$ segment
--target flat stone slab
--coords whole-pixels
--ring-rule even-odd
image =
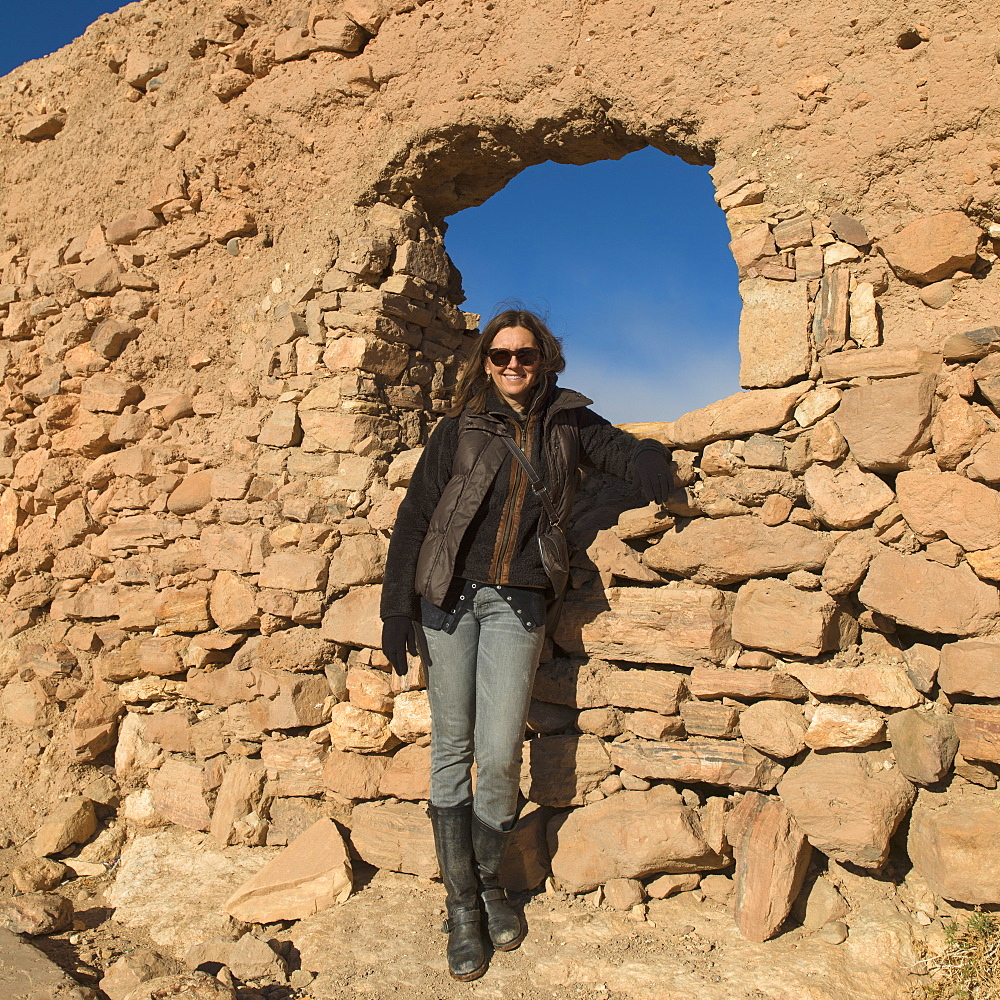
[[[733,595],[707,587],[666,587],[657,588],[613,587],[606,590],[572,591],[567,595],[555,640],[565,651],[630,662],[665,664],[691,667],[723,663],[735,648],[730,629]]]

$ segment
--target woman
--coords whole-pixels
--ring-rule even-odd
[[[535,671],[545,634],[547,612],[558,606],[569,570],[562,527],[571,509],[581,460],[640,485],[648,501],[665,502],[669,482],[668,457],[657,442],[639,442],[587,408],[590,400],[555,383],[565,366],[560,343],[537,316],[524,310],[506,310],[487,323],[458,382],[453,406],[432,432],[400,506],[388,553],[381,607],[384,652],[397,674],[407,673],[406,653],[417,653],[416,621],[422,626],[421,650],[427,661],[432,726],[430,815],[441,873],[447,894],[448,963],[453,978],[472,981],[486,970],[486,955],[480,931],[480,899],[493,947],[502,951],[518,947],[524,929],[499,884],[499,871],[517,812],[522,743]],[[473,796],[470,767],[476,759],[477,785]]]

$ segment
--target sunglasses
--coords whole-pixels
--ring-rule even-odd
[[[492,349],[486,352],[491,363],[498,368],[506,368],[510,363],[512,358],[516,358],[518,363],[525,367],[533,365],[538,362],[541,356],[540,350],[536,348],[522,348],[517,350],[501,349]]]

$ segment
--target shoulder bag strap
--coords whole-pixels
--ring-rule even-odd
[[[522,450],[510,436],[502,433],[501,437],[508,449],[524,470],[528,477],[531,488],[542,504],[551,524],[562,529],[559,517],[549,494],[547,487]]]

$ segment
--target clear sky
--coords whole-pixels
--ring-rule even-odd
[[[5,0],[0,0],[3,24],[0,34],[0,77],[25,62],[48,54],[67,44],[82,34],[91,23],[104,13],[119,9],[126,4],[111,0]]]
[[[597,410],[615,422],[671,419],[738,390],[737,334],[740,304],[723,212],[714,204],[708,172],[648,147],[619,160],[576,166],[545,163],[525,170],[483,205],[451,217],[445,245],[463,275],[467,310],[489,315],[513,299],[546,315],[554,332],[563,339],[569,366],[561,381],[593,397]],[[71,41],[101,14],[124,6],[112,0],[36,0],[28,4],[7,0],[0,35],[0,76]]]
[[[602,161],[583,166],[546,163],[525,170],[485,203],[452,216],[444,242],[463,277],[466,310],[490,316],[509,299],[522,300],[527,307],[548,316],[552,331],[563,339],[568,368],[560,381],[591,396],[597,410],[614,422],[668,420],[739,390],[737,336],[740,307],[735,263],[730,253],[724,215],[713,201],[713,188],[706,170],[648,147],[617,161]]]

